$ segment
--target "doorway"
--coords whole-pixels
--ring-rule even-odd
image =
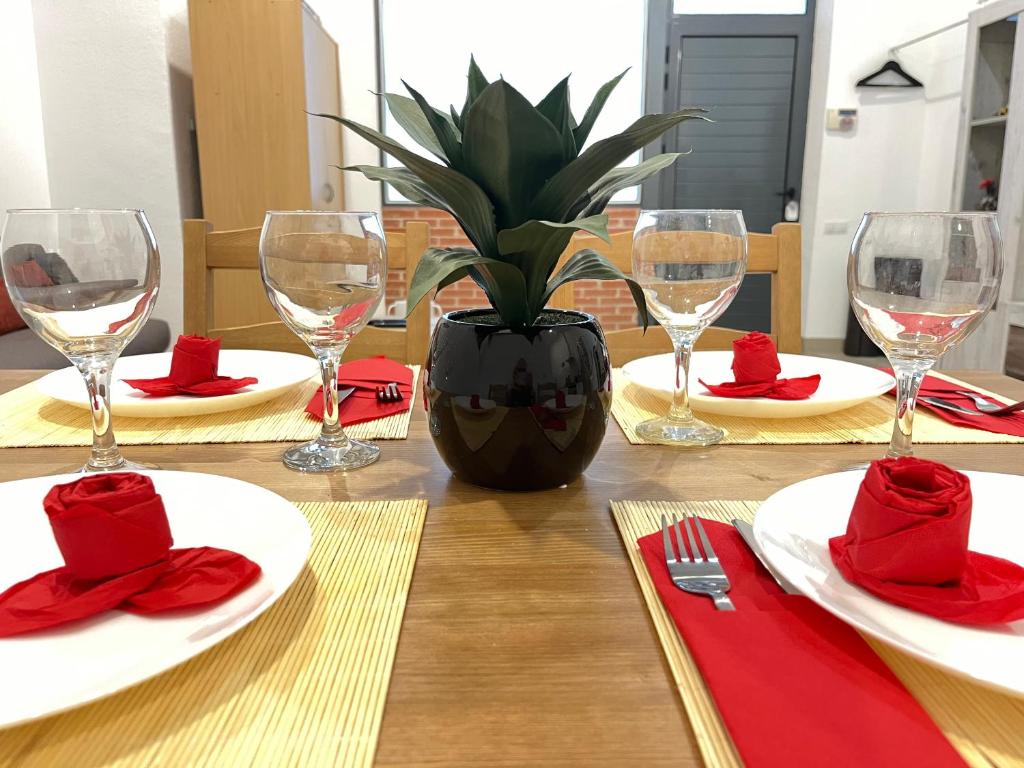
[[[807,0],[804,14],[676,14],[667,0],[652,1],[648,23],[648,100],[654,95],[652,86],[660,86],[660,107],[666,112],[690,106],[708,106],[713,123],[686,120],[663,138],[660,152],[694,150],[663,173],[657,183],[644,189],[644,207],[741,209],[749,232],[769,232],[776,222],[798,220],[807,112],[815,0]],[[746,278],[736,298],[717,323],[740,330],[770,330],[770,276],[752,274]],[[687,0],[676,0],[677,7]]]

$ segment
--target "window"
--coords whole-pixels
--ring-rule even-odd
[[[571,72],[570,91],[574,114],[581,118],[598,87],[629,66],[629,70],[608,102],[589,139],[589,143],[622,130],[642,114],[645,11],[644,0],[518,0],[508,3],[481,2],[477,0],[379,0],[383,87],[385,91],[405,94],[403,79],[439,109],[454,104],[460,110],[465,96],[466,72],[471,53],[490,81],[501,75],[536,104],[555,83]],[[384,133],[411,148],[418,147],[385,110]],[[621,191],[613,202],[639,202],[639,187]],[[403,198],[392,189],[385,188],[385,202],[403,202]],[[641,159],[639,153],[623,165],[633,165]],[[399,164],[391,158],[385,159],[390,166]]]

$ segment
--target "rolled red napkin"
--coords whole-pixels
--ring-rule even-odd
[[[0,637],[17,635],[84,619],[117,607],[137,613],[151,613],[209,605],[232,596],[257,578],[261,567],[238,553],[207,547],[171,549],[173,542],[162,500],[149,477],[131,473],[91,474],[71,483],[55,486],[44,499],[44,508],[66,565],[20,581],[0,594]]]
[[[830,768],[903,768],[907,766],[962,766],[966,765],[927,713],[857,631],[802,596],[784,594],[730,526],[706,519],[703,524],[715,551],[730,579],[735,612],[717,611],[707,597],[685,593],[673,585],[665,564],[665,554],[660,531],[637,541],[645,563],[660,598],[692,656],[745,766],[752,768],[826,765]]]
[[[355,388],[354,392],[342,401],[339,408],[341,425],[345,426],[377,419],[407,411],[412,397],[413,375],[409,368],[384,356],[377,356],[344,363],[338,369],[338,389]],[[395,382],[403,396],[402,400],[390,403],[380,402],[376,395],[376,387]],[[323,420],[323,387],[319,387],[304,409],[312,418]]]
[[[161,497],[156,493],[151,478],[131,473],[109,475],[102,474],[87,476],[76,482],[53,486],[42,502],[54,536],[63,557],[67,571],[78,580],[94,581],[124,574],[166,559],[173,542]]]
[[[220,340],[197,336],[180,335],[173,349],[169,376],[147,379],[124,379],[125,383],[153,397],[165,397],[175,395],[188,395],[206,397],[232,394],[245,387],[259,382],[255,377],[232,378],[218,375]]]
[[[734,382],[726,382],[719,384],[709,384],[700,379],[700,384],[715,396],[736,398],[755,397],[788,400],[806,399],[816,391],[820,383],[820,375],[787,379],[777,379],[782,370],[775,345],[770,336],[759,332],[752,332],[733,342],[733,364]]]
[[[832,560],[845,579],[889,602],[955,623],[978,625],[1004,623],[1024,618],[1024,568],[1000,558],[967,550],[972,504],[969,478],[943,464],[910,457],[872,462],[859,489],[845,534],[829,540]]]

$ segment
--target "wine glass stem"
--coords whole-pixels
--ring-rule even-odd
[[[117,356],[100,355],[80,362],[78,366],[87,386],[93,430],[93,445],[87,468],[91,470],[101,471],[115,469],[125,463],[115,440],[110,407],[110,385],[113,363]]]
[[[324,406],[320,441],[335,447],[347,447],[349,440],[340,422],[338,383],[338,372],[345,346],[333,346],[315,349],[315,353],[320,365],[323,384],[323,400]]]
[[[897,408],[892,437],[886,456],[890,458],[913,455],[912,435],[914,411],[920,386],[927,372],[933,365],[932,361],[913,360],[915,361],[891,360],[897,381]]]
[[[675,376],[672,406],[669,412],[669,417],[672,421],[685,423],[693,420],[693,415],[689,406],[688,389],[688,374],[694,340],[688,336],[672,336],[674,350],[675,366]]]

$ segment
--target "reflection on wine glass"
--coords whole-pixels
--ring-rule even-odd
[[[160,269],[157,243],[144,212],[140,210],[9,210],[0,243],[4,280],[13,305],[32,330],[71,361],[83,375],[88,391],[93,430],[92,453],[82,471],[120,471],[150,467],[127,462],[117,449],[110,412],[110,385],[112,366],[125,346],[137,335],[150,316],[159,287]]]
[[[946,351],[967,338],[997,299],[1002,271],[1002,247],[995,213],[866,213],[853,240],[848,265],[848,284],[852,309],[865,332],[886,354],[897,378],[897,411],[888,457],[911,455],[913,418],[918,390],[926,373]]]
[[[725,431],[694,418],[688,402],[688,371],[693,346],[702,332],[721,315],[733,300],[745,274],[747,261],[747,235],[741,211],[723,210],[653,210],[641,212],[634,233],[632,256],[633,277],[643,286],[649,310],[665,329],[673,343],[676,367],[673,403],[667,416],[642,422],[636,429],[638,435],[653,442],[682,445],[709,445],[720,442]]]
[[[386,244],[380,221],[375,213],[348,213],[305,211],[270,211],[266,215],[260,242],[260,269],[268,297],[286,325],[309,346],[320,363],[324,390],[324,411],[322,431],[316,440],[288,449],[283,456],[284,464],[299,471],[326,472],[359,468],[379,459],[379,446],[348,438],[340,424],[337,376],[341,358],[348,343],[370,320],[383,296],[387,271]]]

